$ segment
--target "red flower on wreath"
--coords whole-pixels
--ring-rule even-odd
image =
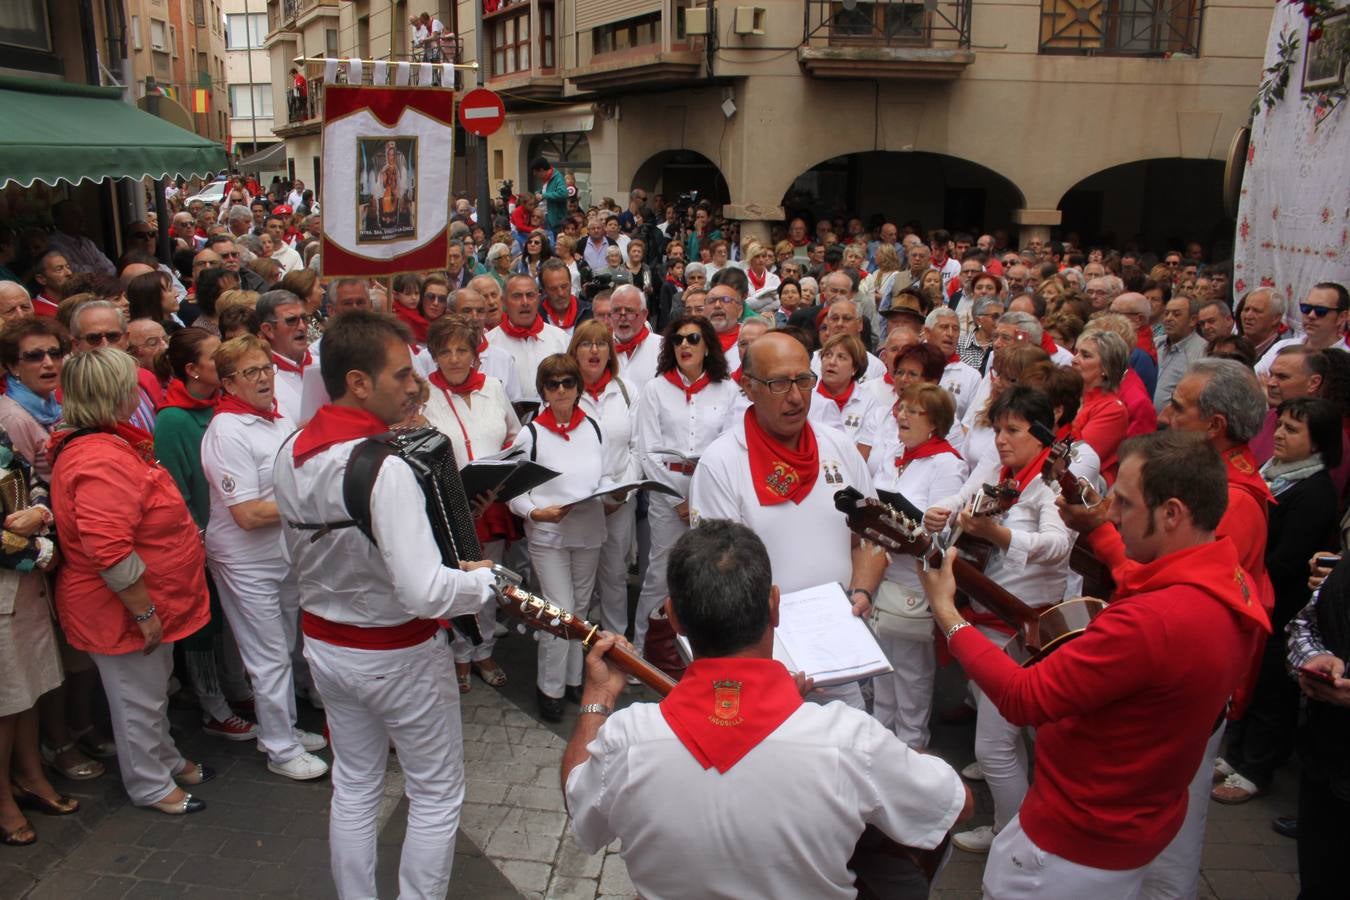
[[[1239,228],[1239,233],[1242,240],[1246,241],[1249,237],[1251,229],[1250,223],[1247,216],[1243,215]]]
[[[1272,208],[1271,215],[1272,220],[1278,221],[1280,213],[1280,209],[1278,205]]]
[[[1253,143],[1249,143],[1247,154],[1247,163],[1250,167],[1253,164],[1256,157],[1256,145]]]
[[[1329,224],[1332,216],[1332,212],[1329,207],[1324,206],[1321,211],[1321,219],[1324,224]]]
[[[1275,283],[1273,277],[1269,276],[1263,276],[1260,280],[1259,285],[1262,287],[1274,287]]]
[[[1246,292],[1247,284],[1244,278],[1240,278],[1235,282],[1234,287],[1239,295]]]

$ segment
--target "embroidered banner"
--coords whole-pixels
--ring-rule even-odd
[[[324,90],[324,120],[322,140],[322,270],[325,277],[378,276],[445,268],[450,214],[455,110],[454,91],[437,87],[377,86],[326,84]]]

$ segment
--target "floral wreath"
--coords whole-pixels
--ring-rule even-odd
[[[1264,70],[1262,80],[1251,107],[1251,114],[1254,119],[1263,109],[1270,110],[1284,98],[1295,63],[1295,57],[1300,46],[1300,39],[1297,33],[1287,27],[1282,29],[1279,37],[1275,62]],[[1291,5],[1298,6],[1308,24],[1307,38],[1310,45],[1323,39],[1325,22],[1329,17],[1346,12],[1350,7],[1337,7],[1332,0],[1287,0]],[[1326,90],[1309,92],[1304,96],[1304,103],[1313,113],[1315,128],[1320,126],[1350,93],[1350,87],[1343,78],[1341,83]],[[1350,57],[1350,28],[1339,34],[1339,47],[1332,49],[1343,62]]]

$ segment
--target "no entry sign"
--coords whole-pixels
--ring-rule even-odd
[[[461,124],[468,132],[481,137],[489,136],[500,128],[504,122],[505,112],[501,98],[493,91],[483,88],[477,88],[467,93],[461,101],[458,114]]]

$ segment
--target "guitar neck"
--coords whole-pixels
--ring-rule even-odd
[[[627,674],[636,678],[646,686],[664,697],[676,686],[676,682],[663,672],[629,650],[616,646],[607,651],[606,658]]]
[[[958,556],[954,561],[953,572],[957,585],[973,599],[987,607],[1009,625],[1019,630],[1037,619],[1040,614],[1021,600],[1000,586],[968,561]]]

